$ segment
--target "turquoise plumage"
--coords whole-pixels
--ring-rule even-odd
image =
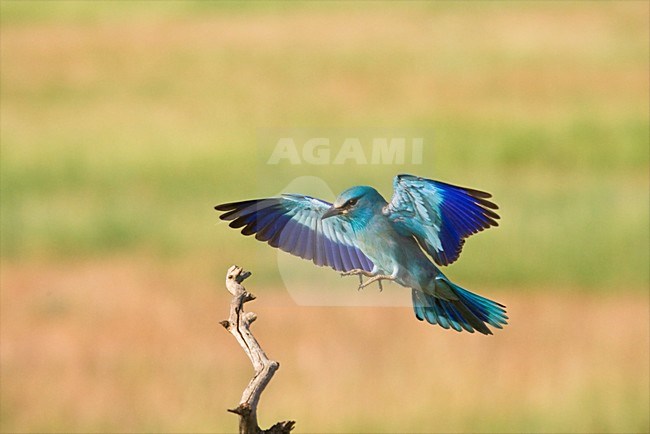
[[[497,206],[491,201],[488,193],[409,175],[398,175],[394,181],[394,194],[389,204],[373,187],[355,186],[340,194],[333,204],[312,197],[294,194],[284,194],[280,197],[243,201],[218,205],[214,208],[222,212],[221,219],[230,221],[230,227],[240,228],[243,235],[255,235],[256,239],[322,266],[328,266],[346,275],[360,275],[370,277],[360,288],[376,281],[390,280],[412,289],[413,307],[417,318],[447,329],[492,334],[487,325],[500,329],[507,324],[505,306],[468,291],[451,282],[436,265],[447,265],[458,259],[466,238],[473,234],[498,224]]]

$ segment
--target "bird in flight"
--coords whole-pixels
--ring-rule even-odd
[[[478,332],[487,335],[492,333],[487,325],[500,329],[507,324],[505,306],[464,289],[450,281],[436,265],[447,266],[459,257],[466,238],[473,234],[498,224],[497,205],[490,201],[489,193],[410,175],[399,175],[394,178],[392,199],[388,203],[374,188],[367,186],[356,186],[343,191],[332,204],[323,200],[299,194],[283,194],[279,197],[241,201],[217,205],[215,209],[221,212],[220,219],[230,221],[229,227],[240,228],[243,235],[255,235],[256,239],[294,255],[311,261],[318,266],[328,266],[345,275],[356,275],[370,277],[360,283],[360,289],[374,282],[393,281],[412,290],[412,300],[416,319],[459,331]]]

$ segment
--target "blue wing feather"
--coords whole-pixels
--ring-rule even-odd
[[[245,235],[255,235],[256,239],[299,257],[310,260],[315,264],[321,266],[329,266],[338,271],[348,271],[355,269],[372,270],[374,265],[355,244],[354,232],[348,222],[335,216],[322,220],[322,216],[331,204],[321,200],[307,196],[287,194],[277,198],[271,198],[229,203],[215,206],[215,210],[224,212],[219,218],[230,221],[229,226],[235,228],[242,228],[241,233]]]
[[[466,238],[489,227],[498,226],[499,215],[492,210],[499,209],[497,205],[487,199],[491,197],[489,193],[408,175],[398,175],[394,181],[394,194],[390,203],[385,207],[384,212],[401,234],[415,237],[426,252],[440,265],[447,265],[455,261],[459,256]]]

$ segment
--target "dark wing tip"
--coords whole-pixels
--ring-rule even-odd
[[[493,202],[485,199],[483,198],[479,198],[475,196],[471,195],[476,201],[478,203],[484,207],[489,208],[494,210],[498,210],[499,206]]]
[[[500,219],[500,216],[494,212],[488,209],[483,208],[483,214],[486,218],[492,225],[496,225],[496,223],[493,219]]]
[[[488,199],[492,197],[492,194],[488,192],[483,191],[465,187],[460,187],[463,189],[469,194],[473,197],[479,199]]]
[[[476,204],[481,208],[482,212],[488,219],[491,226],[499,226],[493,219],[500,219],[500,216],[492,210],[497,210],[499,209],[498,205],[493,202],[485,199],[493,197],[490,193],[482,191],[466,188],[462,188],[474,199]]]
[[[248,200],[236,202],[232,202],[221,204],[214,206],[214,209],[218,211],[230,211],[240,209],[247,206],[255,204],[263,200],[264,199],[251,199],[253,200]]]
[[[224,204],[219,204],[215,206],[214,207],[215,210],[220,211],[228,211],[234,209],[234,203],[226,203]]]

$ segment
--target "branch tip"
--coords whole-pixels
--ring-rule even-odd
[[[234,265],[229,268],[227,275],[227,280],[234,280],[240,283],[247,278],[253,273],[243,270],[243,268],[236,265]]]

